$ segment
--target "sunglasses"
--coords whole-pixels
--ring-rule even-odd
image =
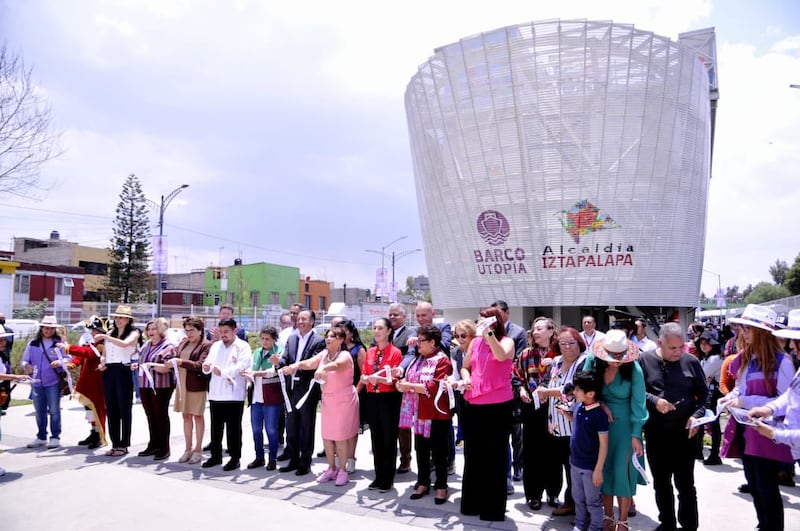
[[[453,335],[454,338],[459,339],[466,339],[469,337],[468,334],[464,333],[459,334],[457,333]]]

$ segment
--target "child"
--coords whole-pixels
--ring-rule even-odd
[[[608,433],[609,421],[596,396],[598,392],[597,383],[590,372],[580,371],[575,374],[573,381],[576,403],[572,414],[564,413],[574,418],[570,446],[570,458],[572,482],[572,494],[575,501],[576,520],[574,531],[603,531],[604,515],[600,487],[603,482],[603,469],[608,450]]]

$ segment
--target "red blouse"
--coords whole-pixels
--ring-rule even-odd
[[[403,357],[401,351],[392,344],[389,344],[380,351],[376,345],[369,348],[366,353],[364,364],[361,370],[362,376],[367,376],[379,372],[387,365],[392,368],[399,366]],[[390,384],[386,384],[385,381],[381,381],[375,385],[368,383],[366,385],[366,391],[374,393],[396,392],[394,381]]]

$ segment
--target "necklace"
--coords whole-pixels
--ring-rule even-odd
[[[326,359],[328,362],[332,362],[336,360],[336,359],[339,355],[341,351],[342,350],[340,350],[333,353],[333,357],[331,357],[331,352],[328,352]]]

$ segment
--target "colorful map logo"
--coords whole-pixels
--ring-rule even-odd
[[[588,200],[582,200],[577,202],[568,210],[561,210],[559,217],[560,221],[563,227],[572,237],[576,244],[580,244],[580,238],[594,232],[605,229],[619,228],[620,227],[609,215],[602,212]]]
[[[494,210],[488,210],[483,212],[478,216],[477,223],[477,229],[480,236],[490,245],[501,245],[507,240],[510,234],[510,224],[503,214]]]

